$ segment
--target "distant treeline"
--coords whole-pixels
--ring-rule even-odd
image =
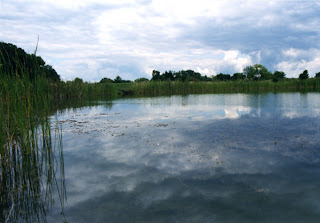
[[[157,70],[152,71],[152,77],[150,80],[144,77],[136,79],[134,82],[159,81],[191,81],[195,82],[200,81],[227,81],[248,80],[252,80],[256,81],[261,80],[271,80],[275,82],[286,79],[286,74],[282,71],[276,71],[272,73],[264,66],[260,64],[256,64],[254,65],[246,66],[241,73],[228,74],[220,73],[214,76],[209,77],[205,75],[204,77],[198,72],[192,70],[168,71],[161,73]],[[52,66],[48,65],[41,57],[34,54],[28,54],[22,49],[12,44],[8,43],[0,42],[0,71],[3,76],[3,74],[16,75],[27,74],[30,79],[34,79],[37,72],[34,72],[40,70],[43,75],[49,79],[55,82],[61,81],[59,76]],[[114,80],[107,77],[102,78],[99,83],[129,83],[133,81],[123,79],[118,75]],[[299,76],[300,80],[308,79],[310,76],[308,70],[304,70]],[[77,77],[74,81],[78,83],[83,81],[82,79]],[[316,72],[315,78],[320,78],[320,72]]]
[[[276,71],[272,73],[264,66],[260,64],[254,64],[256,65],[246,66],[241,73],[234,73],[233,75],[220,73],[214,76],[209,77],[205,75],[204,77],[198,72],[191,70],[182,70],[177,72],[173,71],[166,71],[163,73],[158,72],[160,71],[154,70],[152,72],[152,76],[151,80],[144,78],[137,78],[134,82],[161,81],[168,81],[197,82],[202,81],[206,82],[215,81],[237,81],[242,80],[255,81],[259,81],[272,80],[273,82],[277,82],[286,79],[286,74],[282,71]],[[100,83],[129,83],[133,81],[128,80],[124,80],[118,75],[114,80],[104,77],[106,78],[101,79]],[[299,76],[299,80],[304,80],[309,78],[309,74],[308,70],[304,70]],[[315,74],[315,78],[320,78],[320,72]]]
[[[260,64],[256,64],[252,66],[247,66],[244,68],[242,73],[234,73],[233,75],[220,73],[214,76],[209,77],[203,76],[199,73],[192,70],[184,70],[176,72],[174,71],[166,71],[160,75],[160,72],[156,70],[152,70],[152,76],[151,81],[164,81],[168,80],[173,81],[226,81],[249,80],[271,80],[275,82],[282,80],[286,78],[286,74],[282,71],[276,71],[272,74],[267,68]],[[307,70],[305,70],[299,75],[299,79],[309,79],[309,74]],[[315,74],[316,79],[320,77],[320,72]],[[140,78],[136,80],[141,81]]]
[[[314,78],[309,78],[309,74],[307,70],[303,71],[298,78],[286,78],[286,74],[281,71],[270,72],[267,68],[260,64],[245,67],[241,73],[234,73],[233,75],[220,73],[214,76],[203,76],[198,72],[192,70],[170,71],[165,71],[163,74],[156,70],[152,70],[152,77],[150,80],[144,77],[136,79],[135,81],[125,80],[118,76],[113,80],[107,77],[102,78],[100,82],[92,83],[86,82],[82,79],[78,77],[71,81],[62,81],[56,71],[40,57],[35,54],[27,54],[23,49],[19,48],[12,44],[0,42],[0,86],[0,101],[5,93],[5,89],[10,89],[10,85],[15,86],[19,86],[14,82],[29,81],[33,84],[29,86],[37,87],[50,98],[78,98],[93,97],[97,96],[102,97],[120,95],[144,95],[172,94],[200,93],[231,92],[247,92],[252,90],[277,91],[300,91],[304,89],[315,90],[319,89],[320,72],[316,73]],[[311,81],[304,83],[299,83],[308,79]],[[38,84],[40,79],[43,84]],[[1,87],[6,85],[6,88]]]

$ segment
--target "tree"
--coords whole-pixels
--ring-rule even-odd
[[[150,80],[154,81],[161,80],[160,77],[160,72],[156,70],[153,70],[152,73],[152,79]]]
[[[272,75],[267,69],[267,68],[260,64],[255,64],[254,66],[256,70],[256,78],[263,80],[265,80],[272,79]]]
[[[74,83],[79,84],[83,84],[83,79],[77,77],[74,79]]]
[[[308,70],[304,70],[303,73],[300,74],[299,77],[300,80],[304,80],[309,78]]]
[[[41,57],[34,54],[28,54],[22,49],[12,44],[8,43],[0,42],[0,53],[1,75],[5,74],[8,75],[19,75],[19,76],[23,75],[28,78],[32,80],[38,75],[43,75],[48,78],[52,81],[59,81],[60,77],[54,69],[50,65],[46,65],[45,61]]]
[[[201,80],[204,81],[209,82],[207,81],[212,81],[212,78],[211,77],[207,77],[207,76],[206,74],[203,78],[201,75]]]
[[[166,72],[162,74],[164,80],[169,80],[173,81],[175,78],[174,77],[174,73],[171,71],[164,71]]]
[[[139,78],[134,81],[136,82],[147,82],[150,80],[146,78]]]
[[[113,80],[109,78],[105,78],[107,77],[103,78],[100,80],[100,83],[113,83]]]
[[[120,76],[116,76],[115,80],[114,78],[114,83],[122,83],[123,81],[121,77]]]
[[[272,81],[274,82],[278,82],[280,80],[284,79],[286,74],[284,72],[280,71],[275,71],[273,75],[272,76]]]
[[[44,66],[43,67],[43,68],[47,78],[52,80],[53,81],[60,81],[60,77],[57,73],[53,68],[51,65],[46,65]]]
[[[243,70],[243,74],[244,74],[246,78],[250,79],[250,80],[254,78],[256,74],[256,70],[254,66],[246,66]]]
[[[203,78],[200,73],[196,72],[192,70],[182,70],[174,74],[175,77],[175,80],[186,81],[199,81],[203,79]]]
[[[116,77],[113,81],[113,83],[128,83],[132,81],[128,80],[123,80],[120,76],[116,76]]]
[[[232,77],[230,78],[233,80],[243,80],[245,77],[246,76],[242,73],[234,73]]]
[[[320,78],[320,72],[319,72],[315,74],[315,78]]]
[[[244,68],[243,73],[249,80],[259,80],[259,79],[263,80],[267,80],[272,78],[272,74],[267,70],[267,68],[260,64],[256,64],[253,66],[248,66]]]
[[[228,74],[219,73],[219,74],[215,76],[215,79],[220,81],[224,81],[232,79],[230,78],[232,77]]]
[[[286,75],[284,72],[280,71],[275,71],[273,75],[274,75],[274,78],[280,79],[284,79]]]

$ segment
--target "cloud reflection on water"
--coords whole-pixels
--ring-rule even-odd
[[[257,216],[256,220],[261,220],[264,215],[256,209],[257,204],[267,209],[273,206],[284,212],[291,208],[297,211],[291,215],[298,219],[301,213],[314,205],[320,206],[311,196],[320,197],[315,191],[320,182],[316,177],[320,172],[320,156],[318,152],[320,143],[320,122],[316,107],[318,102],[307,104],[308,108],[296,106],[291,100],[297,94],[237,95],[199,95],[184,97],[174,97],[122,100],[114,101],[111,109],[99,106],[77,112],[66,113],[58,119],[64,122],[64,137],[66,180],[68,189],[69,211],[70,218],[79,220],[75,213],[85,209],[83,216],[94,213],[100,217],[92,218],[91,222],[99,222],[103,217],[110,218],[112,222],[138,218],[132,222],[139,222],[139,216],[146,221],[153,214],[160,223],[162,218],[174,222],[170,217],[175,215],[177,219],[194,222],[190,219],[224,222],[230,213],[239,217],[241,223],[248,216]],[[320,216],[319,208],[309,214],[315,218]],[[116,211],[120,216],[124,209],[128,210],[124,217],[116,216]],[[272,210],[267,216],[272,220],[272,214],[280,214]],[[244,200],[248,200],[246,207],[239,207]],[[311,98],[319,100],[319,96],[309,94]],[[299,115],[290,117],[286,114],[291,113]],[[308,95],[300,100],[309,100]],[[292,206],[291,202],[297,202],[301,203]],[[294,194],[294,198],[290,197],[289,193]],[[188,202],[195,203],[191,207]]]

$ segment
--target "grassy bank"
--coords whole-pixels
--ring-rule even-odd
[[[115,89],[119,95],[148,96],[166,95],[175,94],[186,94],[219,93],[254,93],[277,92],[307,92],[320,91],[320,79],[311,78],[313,79],[302,80],[296,79],[289,79],[277,82],[267,81],[228,81],[206,82],[190,82],[168,81],[155,81],[136,83],[118,84],[114,84]]]
[[[292,79],[288,79],[277,82],[273,82],[269,80],[263,81],[247,81],[243,80],[237,81],[225,81],[203,82],[162,81],[157,81],[122,83],[78,83],[73,81],[56,83],[50,86],[51,97],[58,99],[75,99],[94,99],[98,98],[103,99],[107,98],[131,96],[153,96],[185,94],[197,94],[220,93],[254,93],[277,92],[313,92],[320,91],[320,78],[311,78],[306,80]]]
[[[52,100],[53,99],[70,99],[81,98],[85,99],[92,98],[104,98],[116,96],[118,93],[116,89],[114,84],[100,83],[93,83],[70,81],[64,82],[59,82],[52,83],[48,86],[49,88],[49,94]]]

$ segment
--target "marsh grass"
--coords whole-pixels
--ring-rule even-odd
[[[99,100],[112,99],[116,97],[131,96],[151,96],[197,94],[220,93],[255,93],[278,92],[311,92],[320,91],[320,78],[311,78],[306,80],[292,79],[287,79],[276,82],[272,82],[271,80],[257,81],[240,80],[236,81],[216,81],[206,82],[202,81],[196,82],[188,81],[184,82],[180,81],[150,81],[142,82],[120,83],[93,83],[72,81],[62,82],[52,82],[41,84],[40,87],[46,86],[45,89],[40,89],[40,91],[45,92],[51,100],[54,99],[57,101],[62,100]],[[40,80],[45,82],[47,80]]]
[[[101,83],[93,83],[68,81],[66,82],[51,83],[49,87],[50,87],[50,95],[52,98],[59,99],[78,99],[105,98],[112,97],[116,95],[117,95],[117,93],[115,89],[113,84]]]
[[[259,81],[248,81],[244,80],[234,81],[219,81],[205,82],[201,81],[197,82],[167,81],[153,81],[124,83],[88,83],[62,82],[57,85],[57,89],[52,92],[58,92],[55,98],[65,98],[69,99],[73,98],[90,99],[108,99],[119,96],[121,97],[126,96],[150,96],[173,95],[220,93],[255,93],[278,92],[311,92],[320,91],[320,78],[311,78],[306,80],[292,79],[287,79],[276,82],[272,82],[271,80]]]
[[[5,70],[0,66],[0,148],[0,173],[0,185],[1,189],[0,198],[0,222],[44,222],[48,211],[53,201],[52,195],[54,190],[58,189],[62,208],[65,200],[64,176],[62,142],[62,138],[61,131],[58,126],[52,127],[49,114],[50,104],[50,84],[47,79],[42,76],[41,69],[37,70],[33,70],[35,78],[31,81],[29,73],[25,72],[22,63],[19,68],[21,71],[19,76],[15,70]],[[61,176],[61,182],[56,182],[56,176],[58,169]],[[0,65],[6,62],[0,54]],[[54,135],[51,134],[54,128]]]
[[[290,79],[277,82],[267,81],[227,81],[205,82],[191,82],[169,81],[152,81],[148,82],[132,83],[116,87],[119,92],[126,92],[129,96],[129,94],[137,96],[156,96],[161,95],[184,94],[191,94],[214,93],[254,93],[277,92],[295,92],[300,91],[304,92],[309,91],[320,91],[320,79],[316,79],[312,78],[307,80],[302,81],[297,79]]]

